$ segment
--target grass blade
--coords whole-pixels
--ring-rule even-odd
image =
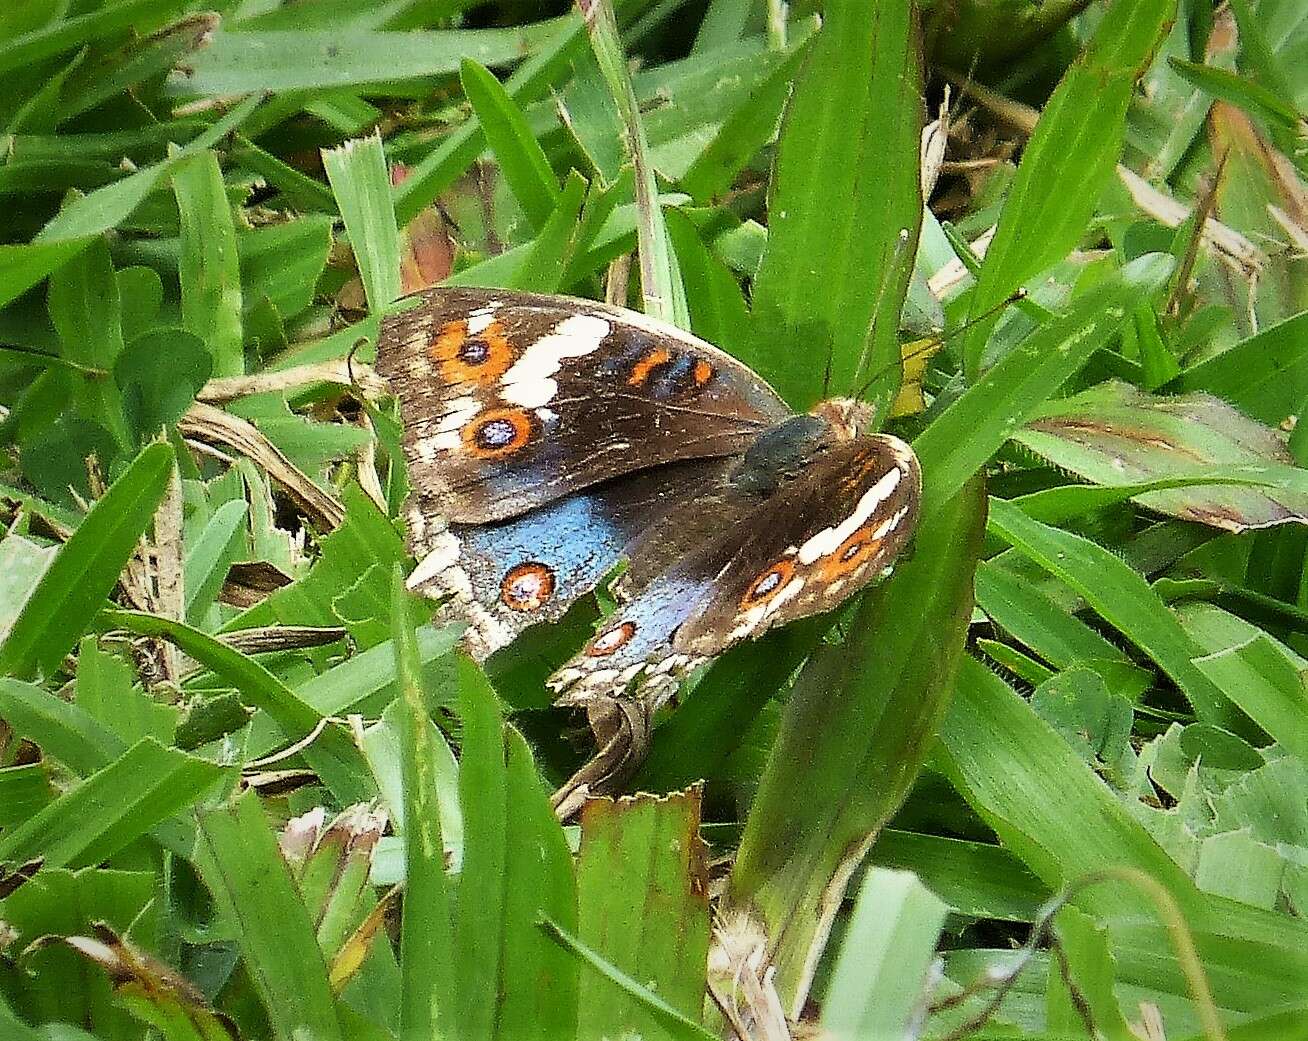
[[[213,152],[205,151],[188,158],[173,171],[173,185],[181,221],[181,255],[179,261],[183,326],[206,343],[212,359],[212,376],[240,376],[245,370],[243,346],[241,277],[234,223],[219,162]]]
[[[297,740],[319,731],[303,753],[315,771],[344,805],[374,798],[376,791],[361,754],[344,729],[332,724],[322,725],[324,717],[260,663],[200,631],[182,623],[149,614],[125,611],[107,611],[104,616],[105,625],[126,629],[139,635],[164,638],[226,680],[241,693],[243,700],[267,713],[282,731],[286,742]]]
[[[348,141],[339,148],[324,150],[322,158],[355,255],[371,313],[376,314],[401,294],[400,245],[393,207],[388,169],[380,137],[374,135],[367,138]]]
[[[1070,67],[1047,104],[1027,144],[971,298],[969,318],[977,323],[967,332],[963,346],[966,372],[973,381],[980,375],[983,349],[997,318],[982,318],[1025,282],[1065,256],[1083,235],[1095,205],[1119,158],[1126,126],[1126,114],[1137,80],[1146,72],[1176,7],[1175,0],[1115,0],[1105,12],[1094,36],[1079,59]]]
[[[45,868],[98,864],[186,807],[231,772],[227,769],[164,746],[148,737],[131,746],[125,753],[0,838],[0,861],[22,862],[41,857]]]
[[[558,181],[543,150],[532,133],[525,116],[497,78],[482,65],[471,59],[465,59],[461,65],[460,79],[467,97],[480,121],[488,142],[515,197],[535,231],[541,231],[558,203],[560,195]]]
[[[900,563],[887,585],[870,593],[850,624],[851,636],[842,644],[822,648],[805,667],[785,707],[780,730],[759,784],[730,879],[730,902],[759,921],[769,941],[779,995],[791,1016],[802,1007],[846,883],[874,838],[902,803],[921,765],[950,691],[972,609],[972,578],[984,527],[984,497],[979,481],[923,520],[913,558]]]
[[[328,969],[316,940],[313,924],[285,864],[256,792],[251,789],[227,807],[201,815],[201,831],[204,853],[200,860],[200,871],[219,904],[237,924],[242,957],[260,995],[278,1041],[300,1041],[305,1037],[320,1041],[344,1041],[328,979]]]
[[[948,907],[910,873],[877,868],[866,873],[823,1001],[822,1028],[834,1039],[856,1041],[897,1041],[914,1035],[915,1025],[924,1011],[929,973]]]
[[[703,1002],[709,934],[705,850],[699,837],[700,795],[696,788],[662,798],[643,796],[620,800],[592,799],[583,806],[581,851],[578,862],[579,940],[620,973],[637,975],[673,1009],[692,1023],[698,1022]],[[654,1033],[666,1017],[633,1000],[621,985],[590,983],[580,1007],[579,1038]]]
[[[768,247],[754,285],[754,343],[784,343],[748,359],[794,407],[805,409],[824,395],[823,367],[829,368],[831,390],[853,393],[861,380],[871,378],[870,398],[884,415],[899,386],[898,316],[912,269],[922,209],[918,164],[922,119],[920,49],[914,6],[899,0],[844,0],[825,5],[823,26],[811,47],[786,113],[771,187]]]
[[[422,686],[419,652],[410,613],[411,596],[404,587],[402,572],[396,567],[393,580],[393,612],[395,665],[403,706],[402,757],[404,800],[406,890],[400,932],[402,995],[399,1019],[401,1037],[435,1037],[438,1022],[446,1023],[445,1030],[454,1033],[453,974],[458,968],[451,960],[453,942],[437,790],[437,764]]]
[[[1043,324],[1016,347],[928,426],[913,444],[924,473],[922,514],[927,517],[962,486],[1037,410],[1069,378],[1129,320],[1138,302],[1162,287],[1171,270],[1170,258],[1154,253],[1140,258],[1123,267],[1119,277],[1111,278],[1076,299],[1066,311]]]
[[[585,22],[600,70],[615,102],[625,130],[627,146],[635,171],[638,247],[644,310],[647,314],[687,330],[690,323],[681,277],[668,235],[640,111],[627,69],[610,0],[575,0]]]
[[[55,671],[78,638],[86,631],[151,522],[174,466],[171,446],[158,442],[146,448],[89,511],[69,540],[65,543],[28,598],[0,650],[0,671],[23,678],[40,670],[48,675]]]
[[[1141,648],[1177,683],[1202,719],[1222,725],[1241,727],[1240,719],[1224,693],[1192,661],[1204,652],[1185,632],[1179,622],[1139,573],[1110,551],[1085,538],[1035,521],[1009,502],[991,500],[990,529],[1074,588],[1102,617]]]

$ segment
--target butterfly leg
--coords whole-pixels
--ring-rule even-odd
[[[588,797],[610,793],[618,788],[634,774],[646,757],[650,742],[652,713],[650,704],[642,699],[602,699],[587,705],[588,720],[596,739],[597,751],[553,794],[552,803],[559,820],[567,820],[576,814]]]

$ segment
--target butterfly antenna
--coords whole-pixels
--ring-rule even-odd
[[[974,326],[989,319],[1006,308],[1027,298],[1029,292],[1024,288],[1019,288],[1003,300],[979,315],[966,321],[956,328],[947,332],[927,338],[911,351],[901,356],[897,363],[889,363],[876,370],[859,389],[854,398],[861,399],[875,381],[895,364],[901,365],[924,355],[930,355],[951,340],[965,333]]]
[[[910,234],[907,228],[901,227],[890,262],[883,271],[873,311],[868,335],[854,371],[856,379],[867,363],[876,328],[882,317],[883,307],[892,272],[896,271],[901,260],[905,254]],[[883,367],[877,374],[873,376],[867,386],[888,369]],[[859,399],[866,388],[854,396]]]

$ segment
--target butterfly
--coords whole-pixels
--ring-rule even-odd
[[[399,401],[403,420],[403,450],[412,493],[403,510],[409,547],[417,561],[408,588],[447,601],[447,609],[467,623],[465,643],[482,660],[532,626],[555,619],[617,572],[608,589],[617,606],[591,639],[548,680],[561,705],[642,707],[645,724],[690,671],[735,644],[786,622],[830,610],[883,573],[904,547],[916,525],[922,480],[912,448],[894,436],[866,431],[872,411],[861,401],[833,398],[796,415],[762,378],[732,356],[684,331],[632,311],[587,300],[496,290],[436,287],[407,299],[408,307],[383,318],[376,367]]]

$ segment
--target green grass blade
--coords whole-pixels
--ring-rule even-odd
[[[642,796],[617,801],[598,799],[587,802],[582,811],[582,842],[577,868],[580,942],[619,972],[640,979],[670,1007],[691,1023],[699,1022],[703,1001],[709,934],[705,851],[699,836],[700,792],[693,789],[661,798]],[[579,1038],[653,1033],[667,1020],[644,1003],[635,1002],[623,986],[587,979],[580,1009]]]
[[[755,795],[730,880],[730,904],[751,913],[765,931],[777,970],[777,991],[792,1016],[803,1006],[845,882],[875,836],[901,805],[924,759],[951,688],[972,608],[972,579],[984,528],[984,495],[979,481],[924,518],[916,537],[917,550],[910,560],[900,562],[887,585],[870,593],[852,620],[847,641],[819,650],[801,674],[785,708],[779,733]]]
[[[924,471],[923,516],[929,516],[937,506],[951,497],[1038,409],[1042,404],[1127,322],[1139,302],[1162,287],[1171,269],[1170,257],[1154,254],[1137,259],[1123,268],[1119,276],[1110,278],[1075,299],[1068,309],[1036,329],[928,426],[913,444]]]
[[[1308,762],[1308,705],[1302,676],[1286,649],[1249,623],[1208,604],[1194,603],[1180,605],[1178,612],[1182,626],[1205,653],[1195,660],[1195,665],[1276,741],[1282,749]]]
[[[124,751],[126,746],[119,737],[83,709],[37,686],[7,677],[0,677],[0,715],[16,733],[40,747],[44,755],[54,758],[76,774],[84,776],[102,768]]]
[[[554,942],[591,968],[601,978],[609,981],[642,1007],[666,1034],[677,1041],[716,1041],[717,1036],[671,1005],[658,994],[615,966],[578,938],[547,919],[540,926]]]
[[[1203,652],[1185,632],[1173,614],[1142,577],[1114,553],[1085,538],[1035,521],[1009,502],[991,500],[990,529],[1075,589],[1097,613],[1150,656],[1184,693],[1202,719],[1229,727],[1240,723],[1225,694],[1192,661]]]
[[[928,999],[927,984],[937,942],[949,908],[910,873],[877,868],[866,873],[823,1001],[822,1028],[834,1039],[856,1041],[898,1041],[911,1035]]]
[[[244,501],[230,501],[219,507],[200,532],[193,545],[187,548],[184,569],[185,615],[189,625],[198,626],[219,592],[241,544],[248,507]]]
[[[139,635],[165,638],[236,688],[245,702],[267,713],[282,731],[287,743],[307,736],[319,728],[324,717],[260,663],[194,628],[176,621],[138,612],[106,611],[103,617],[104,625],[122,628]],[[370,799],[376,794],[370,775],[359,751],[344,729],[330,723],[324,726],[303,753],[310,764],[343,805]]]
[[[796,83],[785,117],[770,194],[768,248],[754,284],[754,343],[770,345],[749,359],[790,404],[805,409],[824,394],[824,369],[829,366],[831,391],[850,394],[871,378],[870,398],[884,413],[900,384],[898,317],[911,272],[921,220],[919,144],[922,122],[920,47],[914,7],[900,0],[844,0],[826,5],[823,26]]]
[[[1126,126],[1126,113],[1138,79],[1146,72],[1177,6],[1174,0],[1115,0],[1105,12],[1089,45],[1067,72],[1049,100],[1024,151],[971,298],[969,317],[976,322],[967,333],[963,345],[966,372],[973,381],[980,375],[983,349],[997,318],[981,318],[1026,281],[1064,257],[1083,236],[1094,207],[1119,158]]]
[[[323,162],[350,240],[359,269],[371,313],[377,314],[401,293],[399,236],[393,208],[388,168],[380,137],[374,136],[348,141],[342,147],[323,151]]]
[[[385,84],[457,72],[465,57],[492,66],[511,64],[550,42],[564,23],[559,18],[522,26],[500,29],[398,32],[355,30],[273,30],[221,31],[189,62],[192,72],[176,84],[177,93],[188,95],[223,95],[375,86],[385,93]]]
[[[1123,865],[1139,868],[1167,885],[1175,893],[1197,896],[1193,884],[1077,753],[1003,681],[970,657],[963,658],[951,707],[940,728],[942,765],[954,786],[996,831],[1004,845],[1022,859],[1051,889],[1097,869]]]
[[[1072,1034],[1085,1029],[1084,1011],[1088,1011],[1097,1031],[1107,1041],[1137,1041],[1138,1037],[1130,1028],[1123,1015],[1114,992],[1114,963],[1105,930],[1075,907],[1064,907],[1055,920],[1060,948],[1070,976],[1070,984],[1076,987],[1075,996],[1061,972],[1050,972],[1046,996],[1048,1026]]]
[[[512,288],[546,293],[559,291],[575,244],[578,231],[578,219],[587,185],[581,175],[572,170],[554,209],[528,250],[512,280]],[[458,278],[450,278],[446,284],[459,284]]]
[[[52,24],[7,41],[0,49],[0,74],[25,67],[91,42],[119,33],[140,22],[147,22],[178,6],[174,0],[118,0],[101,5],[97,9],[73,18],[60,18]]]
[[[94,505],[36,585],[0,649],[0,671],[23,678],[36,672],[53,673],[78,638],[86,631],[153,518],[173,468],[173,451],[167,444],[159,443],[147,447]]]
[[[395,208],[398,222],[403,226],[455,181],[471,165],[486,146],[485,134],[478,120],[469,120],[453,133],[410,171],[410,176],[394,190]],[[525,60],[504,85],[508,96],[520,106],[532,101],[571,71],[571,61],[587,44],[581,17],[569,14],[542,50]]]
[[[1276,426],[1300,408],[1308,385],[1308,312],[1304,312],[1243,340],[1234,346],[1183,371],[1170,389],[1207,392],[1222,397],[1253,418]]]
[[[181,221],[181,253],[179,264],[182,299],[182,325],[205,342],[212,358],[212,376],[240,376],[245,370],[241,314],[242,306],[241,278],[234,223],[217,157],[207,150],[184,160],[173,172],[173,185]]]
[[[47,868],[98,864],[189,805],[230,772],[225,768],[165,747],[146,737],[100,770],[0,838],[0,861],[24,862],[40,856]]]
[[[410,615],[410,597],[397,566],[393,581],[393,613],[395,666],[403,706],[402,749],[403,754],[406,890],[400,929],[401,999],[399,1019],[400,1037],[436,1037],[438,1021],[444,1023],[447,1034],[457,1035],[454,1001],[454,977],[459,965],[452,961],[453,944],[437,789],[438,765],[423,691],[418,647]]]
[[[222,909],[238,924],[238,936],[243,960],[256,986],[278,1041],[344,1041],[329,983],[327,967],[316,940],[313,924],[289,873],[256,792],[251,789],[229,806],[201,815],[202,855],[200,859],[201,873]]]
[[[458,888],[452,961],[457,981],[458,1029],[461,1037],[474,1041],[494,1037],[498,998],[502,987],[502,939],[505,923],[506,831],[506,779],[503,743],[503,723],[495,696],[484,679],[477,677],[461,685],[460,710],[462,733],[459,785],[464,831],[464,853]]]
[[[575,0],[583,15],[600,71],[615,102],[625,130],[626,144],[635,172],[638,250],[644,311],[651,316],[685,329],[689,328],[689,318],[681,276],[668,235],[641,114],[628,72],[610,0]]]
[[[526,117],[497,78],[482,65],[466,58],[461,65],[460,80],[503,174],[520,206],[535,230],[541,231],[559,202],[560,192],[558,181],[543,150],[531,132]]]
[[[525,740],[513,729],[506,730],[506,871],[504,881],[504,926],[502,962],[505,985],[498,1012],[498,1037],[545,1041],[576,1036],[579,993],[577,966],[574,959],[551,942],[540,930],[539,923],[544,917],[570,932],[577,929],[577,897],[571,853],[564,832],[554,815]]]

